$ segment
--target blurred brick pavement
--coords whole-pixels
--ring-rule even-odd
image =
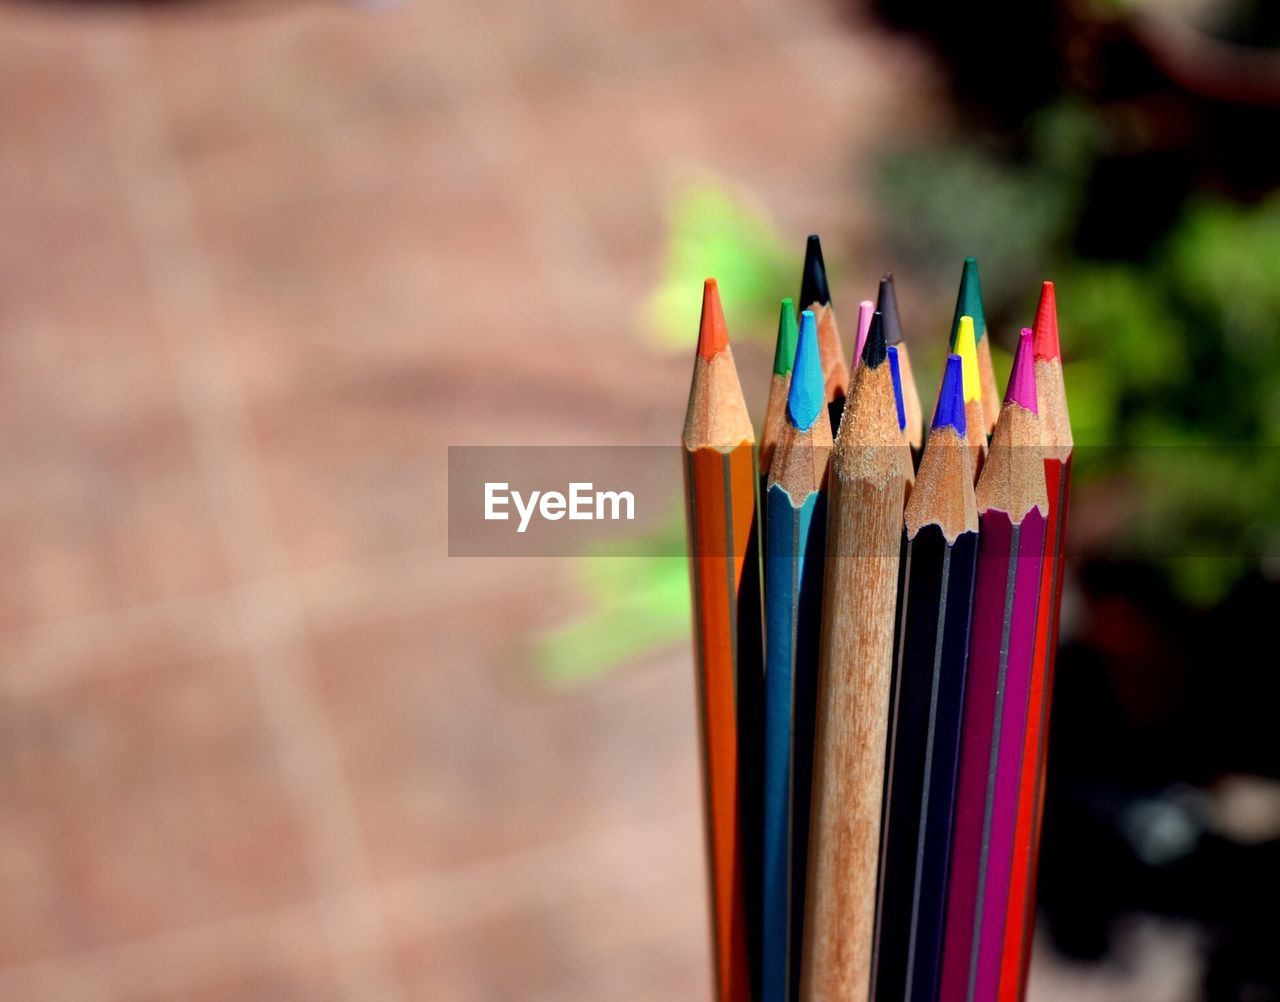
[[[674,442],[686,393],[688,360],[653,356],[632,322],[657,273],[667,184],[680,168],[705,165],[757,191],[796,241],[818,222],[836,243],[867,222],[850,195],[852,166],[880,123],[919,116],[928,67],[908,49],[820,3],[486,2],[469,3],[6,3],[0,6],[0,454],[0,998],[18,1000],[638,1000],[704,998],[709,984],[689,653],[671,650],[567,692],[545,690],[525,663],[524,636],[572,607],[555,563],[446,560],[444,446],[450,442]]]

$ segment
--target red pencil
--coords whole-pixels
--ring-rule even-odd
[[[1012,872],[998,1002],[1019,1002],[1025,993],[1035,915],[1036,870],[1044,796],[1047,744],[1065,560],[1065,534],[1073,445],[1063,377],[1053,282],[1045,281],[1035,316],[1034,345],[1037,398],[1044,436],[1044,466],[1049,507],[1029,702],[1028,722],[1021,769]]]

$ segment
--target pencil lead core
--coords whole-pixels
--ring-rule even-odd
[[[975,328],[975,342],[986,336],[987,328],[977,261],[975,257],[967,257],[964,262],[953,320],[951,336],[951,350],[956,351],[960,320],[966,316],[971,317]]]
[[[808,237],[803,268],[799,305],[803,310],[816,305],[828,305],[831,301],[827,275],[821,245],[818,235],[814,234]]]
[[[937,406],[931,428],[935,431],[948,426],[953,427],[962,441],[966,437],[967,431],[963,385],[963,360],[959,355],[951,354],[947,360]]]
[[[1006,404],[1015,403],[1032,412],[1038,413],[1033,352],[1033,331],[1029,328],[1024,328],[1021,332],[1004,400]]]
[[[794,305],[790,297],[781,299],[777,339],[773,367],[773,373],[780,376],[790,374],[793,368],[797,345],[798,331]]]
[[[875,311],[875,305],[869,300],[863,300],[859,304],[858,328],[853,357],[855,369],[860,363],[864,350],[872,317]]]
[[[878,368],[885,360],[887,356],[883,317],[877,310],[872,316],[868,330],[866,340],[861,357],[862,364],[872,369]]]
[[[895,345],[901,343],[903,336],[894,282],[892,273],[888,272],[880,278],[877,304],[876,308],[884,317],[885,337],[887,345]]]
[[[1034,353],[1036,359],[1061,359],[1057,318],[1055,290],[1053,282],[1047,280],[1043,282],[1033,324],[1034,334]]]
[[[708,277],[704,283],[704,290],[697,353],[709,361],[726,349],[730,345],[716,280]]]
[[[966,315],[959,318],[953,352],[961,357],[963,376],[963,393],[965,401],[981,401],[981,388],[978,374],[974,319]]]
[[[788,421],[798,429],[804,431],[811,427],[825,404],[824,378],[818,349],[815,317],[812,311],[806,309],[802,315],[791,383],[789,389],[787,403]]]
[[[897,345],[889,345],[887,351],[894,392],[895,402],[900,430],[905,432],[906,426],[906,416],[901,373]]]

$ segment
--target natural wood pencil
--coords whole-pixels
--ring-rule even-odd
[[[716,998],[721,1002],[751,1002],[742,824],[738,700],[761,673],[761,632],[756,521],[756,478],[753,431],[734,364],[716,283],[710,278],[705,284],[697,354],[683,433],[684,464],[692,580],[698,704]]]
[[[909,350],[904,338],[892,273],[886,273],[880,280],[877,308],[884,318],[886,342],[890,347],[896,347],[902,390],[905,430],[914,458],[918,460],[923,441],[923,414],[918,391],[912,368]]]
[[[881,316],[874,316],[832,456],[829,518],[809,870],[800,996],[804,1001],[866,999],[869,987],[898,576],[900,540],[910,454],[898,424]]]
[[[1037,410],[1031,340],[1027,333],[1020,340],[990,455],[976,487],[980,535],[946,913],[940,1002],[996,1002],[1008,898],[1021,759],[1024,741],[1048,503],[1042,460],[1042,431]]]
[[[767,493],[765,584],[766,633],[763,792],[763,857],[761,910],[760,993],[761,1002],[789,1002],[794,992],[803,910],[811,780],[826,513],[825,490],[832,439],[825,401],[814,313],[806,309],[802,317],[784,423],[771,464]]]

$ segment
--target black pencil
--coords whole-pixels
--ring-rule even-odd
[[[877,1002],[934,1002],[941,963],[943,923],[959,743],[969,645],[969,625],[977,554],[978,520],[966,432],[961,358],[953,354],[948,360],[937,407],[917,478],[905,512],[902,632],[896,675],[886,792],[886,820],[883,838],[873,999]]]
[[[802,285],[796,309],[813,311],[815,318],[829,420],[834,435],[838,428],[850,382],[850,372],[844,354],[830,292],[828,278],[819,237],[811,234],[807,242],[802,274]]]

